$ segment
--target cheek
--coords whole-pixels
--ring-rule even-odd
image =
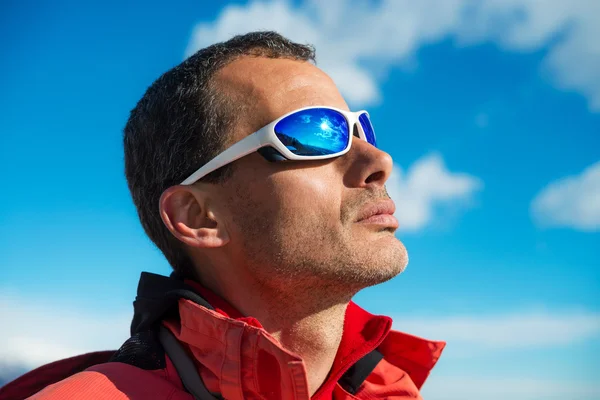
[[[313,168],[290,168],[285,170],[249,173],[239,179],[228,190],[228,205],[231,215],[228,222],[235,235],[247,240],[254,238],[261,238],[273,241],[295,238],[295,242],[302,242],[318,240],[332,235],[336,237],[340,235],[341,196],[343,187],[340,178],[336,184],[334,175],[324,165]]]
[[[321,179],[303,174],[296,174],[293,178],[283,177],[273,183],[274,202],[273,207],[278,209],[282,218],[315,223],[315,219],[323,223],[330,221],[334,223],[339,221],[340,211],[340,194],[335,185],[330,181],[326,179]]]

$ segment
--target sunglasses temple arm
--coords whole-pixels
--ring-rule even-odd
[[[181,183],[183,185],[188,185],[196,182],[201,178],[218,169],[257,150],[263,146],[261,138],[262,138],[261,131],[258,131],[241,140],[233,145],[196,171]]]

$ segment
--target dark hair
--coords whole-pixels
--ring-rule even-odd
[[[200,50],[177,66],[165,73],[152,84],[132,111],[124,130],[125,175],[141,223],[147,235],[162,252],[175,271],[184,276],[194,276],[194,268],[181,242],[174,237],[161,220],[159,213],[159,199],[164,190],[179,183],[194,171],[209,161],[222,151],[228,140],[228,131],[233,125],[236,119],[234,115],[239,112],[232,100],[221,94],[211,78],[218,70],[241,56],[250,56],[314,61],[314,49],[310,46],[295,43],[274,32],[267,31],[244,34]],[[228,165],[206,176],[202,181],[218,184],[231,176],[233,169]]]

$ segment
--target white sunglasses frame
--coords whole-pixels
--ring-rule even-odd
[[[253,133],[229,147],[193,173],[182,182],[181,185],[191,185],[210,173],[265,146],[272,146],[288,160],[318,160],[338,157],[345,154],[350,150],[352,142],[353,130],[356,125],[360,139],[367,141],[366,135],[358,118],[363,114],[367,114],[370,123],[370,117],[367,111],[363,110],[355,112],[348,111],[328,106],[311,106],[294,110],[280,117]],[[346,148],[339,152],[325,155],[310,156],[296,155],[286,148],[277,137],[274,130],[276,124],[286,117],[301,111],[320,108],[329,109],[339,113],[344,116],[348,124],[350,139]]]

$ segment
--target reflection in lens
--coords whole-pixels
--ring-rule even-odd
[[[367,113],[362,113],[359,117],[359,121],[364,131],[366,138],[367,142],[373,145],[374,146],[376,146],[376,142],[374,130],[371,122],[369,117]]]
[[[337,111],[323,108],[314,108],[300,111],[286,117],[277,123],[275,127],[275,132],[278,138],[293,154],[305,156],[326,155],[338,153],[342,151],[347,147],[349,140],[349,131],[347,122],[344,116]]]

